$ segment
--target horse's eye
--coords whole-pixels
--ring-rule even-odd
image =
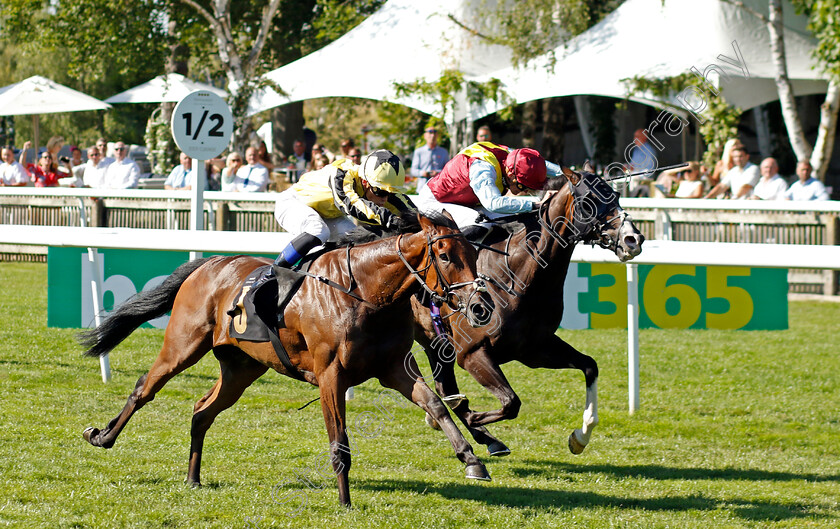
[[[449,262],[449,258],[447,254],[445,253],[440,253],[439,256],[438,256],[441,261],[445,262]]]

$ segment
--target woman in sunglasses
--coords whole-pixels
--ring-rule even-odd
[[[31,146],[31,142],[27,141],[24,145],[20,152],[20,163],[25,166],[32,182],[33,182],[35,187],[51,187],[58,186],[59,175],[58,174],[56,161],[53,156],[49,151],[44,151],[38,158],[36,164],[25,164],[25,153]]]
[[[528,148],[514,149],[488,142],[478,142],[467,147],[446,164],[440,174],[431,179],[418,195],[417,206],[423,212],[448,210],[464,233],[479,238],[489,230],[478,222],[479,213],[491,218],[531,211],[537,207],[533,197],[519,196],[544,188],[547,176],[553,177],[563,173],[558,165],[546,161],[536,150]]]
[[[340,159],[318,170],[305,173],[296,184],[279,195],[275,208],[275,218],[284,230],[294,235],[293,239],[275,260],[275,266],[288,268],[302,258],[313,248],[354,228],[355,224],[352,219],[365,224],[392,227],[398,223],[400,214],[415,209],[409,198],[399,191],[405,183],[405,170],[399,158],[388,150],[377,150],[361,159],[359,164],[347,159]]]

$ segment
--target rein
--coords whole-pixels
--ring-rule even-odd
[[[479,278],[473,281],[449,284],[442,274],[435,255],[432,249],[432,244],[437,241],[442,239],[458,237],[463,237],[462,233],[451,233],[453,234],[440,235],[433,238],[427,234],[427,246],[429,259],[429,263],[420,270],[415,269],[407,260],[401,250],[400,244],[403,234],[399,235],[395,243],[397,252],[404,265],[414,277],[430,297],[433,302],[439,306],[446,302],[453,310],[457,309],[449,303],[450,293],[453,291],[471,285],[476,285],[479,291],[484,288],[482,278]],[[420,274],[427,272],[433,265],[440,283],[441,283],[444,295],[439,295],[426,284],[425,278]],[[458,306],[457,311],[461,311],[465,308],[462,304]]]

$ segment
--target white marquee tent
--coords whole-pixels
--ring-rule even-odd
[[[725,66],[719,55],[737,61],[740,52],[746,69],[727,66],[728,79],[719,79],[713,71],[708,77],[722,88],[727,101],[745,110],[777,99],[768,31],[764,22],[743,9],[721,0],[664,0],[628,0],[591,29],[554,50],[557,62],[552,72],[548,67],[548,56],[538,58],[522,69],[510,65],[510,53],[504,46],[490,45],[452,22],[447,14],[468,23],[476,14],[477,0],[415,2],[411,0],[391,0],[357,27],[327,47],[265,75],[289,94],[285,97],[269,90],[256,94],[251,101],[249,114],[292,102],[321,97],[357,97],[398,102],[429,113],[440,111],[431,102],[415,98],[395,98],[392,82],[410,82],[420,77],[435,81],[446,68],[459,68],[467,78],[482,81],[496,77],[504,83],[504,89],[519,103],[550,97],[577,95],[597,95],[624,98],[627,90],[621,80],[635,76],[662,77],[687,73],[693,67],[702,72],[713,65]],[[784,0],[785,39],[788,73],[796,95],[824,93],[827,85],[810,54],[815,44],[806,27],[808,20]],[[485,107],[468,109],[463,104],[455,118],[477,118],[497,110],[491,102]],[[766,15],[767,3],[762,0],[743,0],[746,5]],[[652,97],[633,97],[643,103],[656,104]]]
[[[664,0],[628,0],[597,25],[555,50],[557,61],[553,71],[549,71],[547,57],[538,58],[527,67],[518,70],[510,66],[488,74],[504,81],[506,90],[520,103],[550,97],[588,94],[624,98],[627,90],[621,79],[639,76],[662,78],[687,73],[694,67],[701,72],[713,65],[726,66],[725,72],[732,75],[727,79],[718,79],[714,72],[708,75],[721,86],[728,102],[745,110],[778,99],[774,81],[775,71],[771,55],[769,33],[765,23],[745,10],[720,0]],[[810,54],[816,44],[806,29],[807,17],[796,14],[789,2],[784,2],[784,33],[788,71],[796,96],[824,92],[827,86],[820,73],[812,67],[814,62]],[[737,44],[748,74],[718,57],[722,54],[737,63],[738,59],[733,43]],[[744,4],[767,16],[767,1],[744,0]]]
[[[421,78],[436,81],[446,69],[459,69],[468,80],[510,64],[510,52],[506,47],[490,44],[457,25],[449,16],[461,21],[472,19],[481,4],[478,0],[390,0],[383,7],[345,35],[318,51],[266,74],[265,77],[277,83],[288,95],[284,96],[270,89],[258,93],[250,100],[249,115],[284,104],[320,97],[355,97],[396,102],[430,113],[439,111],[432,102],[418,98],[396,98],[393,82],[411,82]],[[465,111],[462,107],[456,118],[462,118]]]

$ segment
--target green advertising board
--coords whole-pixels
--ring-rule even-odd
[[[687,265],[639,265],[639,323],[642,328],[740,329],[745,330],[784,329],[788,327],[787,290],[787,270],[738,267],[711,267]],[[563,297],[565,308],[561,327],[573,329],[598,328],[627,328],[627,282],[625,264],[570,263]],[[48,325],[52,327],[88,327],[93,325],[93,306],[87,250],[79,248],[50,248],[48,255]],[[100,272],[103,282],[101,289],[103,310],[109,311],[139,291],[155,287],[178,266],[189,259],[189,252],[171,252],[131,250],[100,250]],[[167,315],[150,322],[153,327],[164,328],[169,319]]]

